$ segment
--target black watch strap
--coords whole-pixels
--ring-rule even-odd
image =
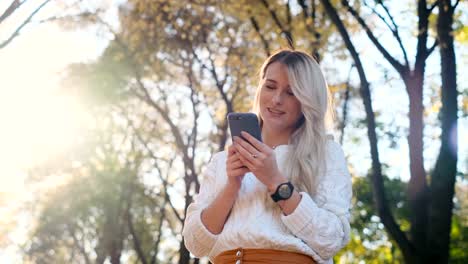
[[[292,195],[294,190],[294,187],[291,182],[286,182],[278,185],[275,192],[271,195],[271,199],[272,198],[274,202],[279,202],[277,201],[285,200],[289,199]]]

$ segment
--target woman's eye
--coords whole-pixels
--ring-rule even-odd
[[[291,96],[294,96],[294,93],[292,91],[288,91],[287,94]]]
[[[264,86],[268,89],[272,90],[276,88],[275,86],[268,85]]]

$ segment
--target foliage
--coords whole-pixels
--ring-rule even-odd
[[[361,263],[362,260],[366,260],[366,263],[402,263],[404,262],[400,251],[394,242],[388,236],[377,215],[372,195],[371,186],[369,179],[364,177],[353,177],[353,206],[351,220],[352,231],[350,243],[337,254],[334,258],[336,263]],[[452,219],[450,263],[464,263],[468,260],[467,251],[467,241],[468,230],[467,217],[465,213],[468,199],[466,197],[466,183],[460,180],[457,185],[457,195],[454,214]],[[407,183],[397,179],[390,179],[385,177],[385,188],[388,193],[389,204],[392,205],[392,210],[397,220],[404,230],[408,233],[410,224],[408,220],[410,213],[406,200]]]
[[[366,259],[371,263],[391,263],[402,262],[402,256],[398,249],[388,237],[382,224],[377,214],[373,200],[370,180],[366,177],[354,177],[353,186],[353,193],[352,228],[351,241],[335,258],[336,261],[345,261],[345,263],[359,263],[362,259]],[[385,177],[385,188],[389,193],[389,202],[392,206],[392,210],[400,223],[409,230],[408,216],[409,214],[408,207],[405,202],[405,197],[406,183],[398,179],[390,179]]]
[[[132,253],[132,238],[138,237],[143,245],[143,251],[149,256],[156,256],[158,249],[155,243],[162,235],[160,226],[167,202],[164,202],[165,190],[154,191],[151,187],[144,184],[142,178],[148,166],[142,160],[143,150],[135,145],[135,137],[127,137],[121,132],[126,132],[126,127],[119,126],[117,120],[108,120],[92,130],[93,139],[88,138],[88,143],[85,147],[91,150],[85,157],[64,157],[61,161],[59,174],[51,177],[67,177],[62,185],[43,194],[37,198],[41,201],[37,211],[38,218],[37,225],[31,235],[32,239],[23,247],[33,263],[88,263],[93,262],[102,263],[108,256],[114,264],[114,257],[119,258],[124,250],[128,256],[136,258],[136,253]],[[49,164],[45,171],[59,171]],[[38,172],[42,173],[44,168],[38,168]],[[130,143],[130,148],[122,147]],[[33,175],[37,177],[44,177],[44,175]],[[116,145],[116,140],[122,143]],[[69,168],[66,164],[72,164]]]
[[[115,42],[111,42],[109,46],[104,51],[102,55],[93,63],[81,63],[69,65],[64,75],[67,77],[62,80],[62,84],[67,90],[63,92],[73,94],[79,98],[90,107],[116,103],[123,100],[128,96],[126,93],[128,89],[127,85],[132,75],[132,66],[125,61],[122,53],[119,49]]]

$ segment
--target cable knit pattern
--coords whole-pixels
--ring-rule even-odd
[[[215,154],[205,171],[200,191],[188,208],[183,233],[185,244],[191,253],[197,257],[208,256],[212,261],[216,255],[224,251],[240,247],[247,248],[264,248],[284,250],[303,253],[311,256],[319,263],[333,263],[332,257],[349,241],[350,227],[349,223],[351,198],[351,178],[349,174],[343,152],[339,144],[329,140],[327,146],[327,169],[319,183],[316,196],[312,197],[305,192],[301,192],[302,198],[298,206],[292,214],[285,216],[278,207],[272,210],[265,206],[265,201],[269,197],[266,187],[251,173],[246,174],[243,180],[239,195],[221,233],[216,236],[208,231],[201,221],[201,212],[213,201],[217,194],[226,183],[226,161],[227,155],[224,151]],[[282,145],[275,149],[278,165],[281,171],[286,156],[290,146]]]

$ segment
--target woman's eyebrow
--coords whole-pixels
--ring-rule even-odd
[[[277,83],[275,80],[271,79],[266,79],[266,81],[268,81],[272,82]]]

